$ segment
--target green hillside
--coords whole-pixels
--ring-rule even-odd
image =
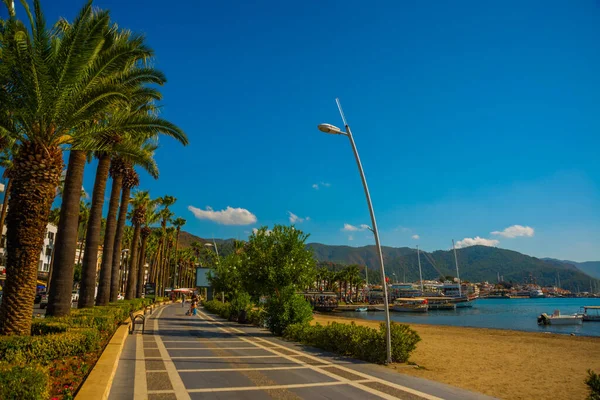
[[[582,288],[589,287],[590,276],[586,275],[573,265],[550,262],[509,250],[492,247],[480,246],[473,246],[457,250],[457,256],[460,269],[461,279],[477,282],[481,281],[496,282],[498,274],[503,276],[504,280],[519,283],[528,282],[531,276],[539,285],[554,285],[558,274],[563,288],[575,291],[578,286]],[[318,261],[329,261],[344,264],[353,264],[366,265],[371,269],[378,268],[375,246],[356,247],[342,246],[332,246],[313,243],[308,245],[313,250]],[[416,249],[406,248],[395,248],[383,246],[383,251],[386,270],[386,274],[391,277],[395,274],[396,280],[417,281],[419,277]],[[452,251],[440,251],[429,253],[421,252],[421,265],[424,279],[437,279],[441,276],[457,276]]]
[[[566,260],[559,260],[548,258],[543,259],[548,262],[561,263],[567,265],[571,265],[590,276],[597,279],[600,279],[600,261],[596,261],[578,262]]]
[[[509,250],[499,248],[482,246],[473,246],[457,250],[461,279],[476,282],[484,281],[496,282],[498,275],[502,275],[505,281],[516,283],[528,282],[531,276],[539,285],[554,285],[558,275],[563,288],[574,291],[579,288],[583,291],[589,288],[591,277],[582,271],[593,273],[597,270],[599,262],[579,263],[549,259],[540,259]],[[317,261],[335,263],[344,265],[355,264],[369,266],[369,282],[380,282],[378,270],[378,260],[375,246],[356,247],[327,245],[316,243],[306,245],[312,249]],[[397,248],[384,246],[382,249],[387,276],[396,281],[417,281],[419,277],[416,249],[405,247]],[[453,252],[439,250],[431,253],[421,252],[422,278],[432,280],[437,279],[441,276],[456,276]],[[179,248],[189,247],[192,242],[212,243],[213,239],[201,238],[181,230]],[[233,251],[233,239],[215,239],[220,255],[225,256]],[[596,279],[595,287],[600,286],[600,280]]]

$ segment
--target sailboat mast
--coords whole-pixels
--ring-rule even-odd
[[[423,295],[424,290],[423,285],[422,272],[421,268],[420,257],[419,246],[417,245],[418,262],[419,270],[420,281],[421,291],[421,295]]]
[[[459,297],[462,297],[461,284],[461,282],[459,274],[459,269],[457,259],[456,248],[455,250],[454,238],[452,241],[454,255],[456,268],[458,282],[459,288]]]

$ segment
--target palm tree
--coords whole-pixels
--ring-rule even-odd
[[[63,165],[61,145],[74,142],[75,135],[86,133],[84,129],[78,130],[90,117],[89,111],[97,112],[110,101],[111,95],[94,105],[88,102],[108,93],[97,86],[94,94],[87,86],[80,86],[76,88],[76,84],[89,79],[87,64],[101,38],[95,39],[91,36],[93,23],[100,27],[104,19],[108,25],[108,14],[101,12],[92,12],[90,3],[80,12],[72,29],[53,38],[46,27],[39,1],[35,0],[33,14],[25,7],[31,24],[30,30],[16,18],[12,2],[5,2],[9,10],[9,19],[2,24],[2,62],[0,66],[0,132],[16,139],[16,152],[13,160],[14,172],[7,216],[7,273],[3,301],[0,307],[0,333],[28,335],[30,331],[37,272],[37,266],[52,202]],[[67,57],[74,51],[79,57]]]
[[[112,187],[105,229],[103,251],[101,267],[99,277],[99,282],[98,293],[96,299],[96,305],[107,305],[110,299],[111,284],[112,278],[112,263],[117,223],[116,218],[119,205],[119,197],[121,194],[123,177],[125,170],[125,165],[120,157],[112,157],[110,168],[110,174],[112,178]],[[122,255],[118,254],[119,258]]]
[[[27,334],[29,330],[32,299],[34,295],[37,258],[42,246],[48,214],[63,164],[62,151],[64,146],[71,146],[70,165],[63,203],[64,212],[60,222],[69,228],[59,229],[56,263],[62,272],[52,287],[50,295],[55,301],[56,308],[48,312],[57,315],[70,310],[70,294],[64,295],[72,279],[77,229],[78,191],[84,159],[77,151],[103,150],[111,133],[137,131],[141,125],[139,118],[112,118],[102,123],[96,123],[98,116],[104,115],[118,103],[126,104],[132,86],[146,74],[146,68],[126,69],[127,63],[136,57],[129,51],[118,53],[104,51],[113,44],[106,37],[117,28],[110,26],[108,12],[92,9],[90,0],[75,19],[72,25],[62,23],[51,32],[46,27],[39,1],[35,0],[32,14],[26,2],[22,2],[32,26],[28,29],[16,19],[12,2],[4,1],[9,10],[9,19],[2,24],[2,62],[0,66],[0,133],[16,138],[17,150],[14,162],[16,174],[13,178],[7,218],[9,229],[7,236],[8,252],[7,275],[3,301],[0,307],[0,331],[9,334]],[[129,42],[138,47],[138,54],[148,53],[141,37],[131,36]]]
[[[143,223],[144,225],[141,230],[141,247],[138,265],[138,272],[136,292],[135,298],[141,297],[143,289],[145,268],[146,262],[147,242],[153,230],[148,225],[155,224],[158,220],[158,215],[155,211],[156,205],[156,201],[149,201],[148,205],[147,205]]]
[[[80,265],[83,252],[84,252],[84,244],[85,232],[87,228],[87,225],[89,221],[91,204],[88,202],[83,201],[85,200],[80,200],[80,206],[78,242],[80,244],[78,258],[76,265]],[[88,248],[85,248],[86,253]]]
[[[99,246],[102,221],[102,210],[104,202],[105,189],[108,178],[110,163],[110,154],[106,152],[97,153],[98,162],[92,195],[92,203],[85,238],[85,246],[86,250],[83,261],[82,268],[82,277],[79,297],[78,302],[78,308],[82,308],[93,307],[94,303],[96,280],[96,274],[98,251]]]
[[[119,278],[121,246],[130,199],[130,194],[132,189],[139,185],[139,177],[130,162],[126,162],[125,167],[120,204],[115,237],[113,247],[113,252],[111,272],[110,299],[111,303],[117,301],[119,292]],[[130,252],[128,256],[132,256]]]
[[[172,223],[176,230],[176,235],[175,248],[174,255],[175,253],[174,266],[174,271],[177,271],[177,273],[174,273],[173,286],[174,288],[180,282],[176,282],[176,275],[181,275],[182,272],[181,267],[178,263],[177,254],[178,248],[179,238],[181,227],[185,225],[186,221],[184,218],[178,217]]]
[[[145,221],[146,211],[150,200],[149,191],[137,191],[134,195],[132,201],[131,201],[133,208],[131,215],[132,224],[134,228],[132,241],[131,244],[131,253],[125,299],[130,300],[134,298],[136,293],[138,273],[138,247],[142,226]]]
[[[165,282],[166,284],[165,275],[165,264],[163,260],[168,260],[167,237],[167,222],[169,222],[174,214],[168,208],[176,202],[176,198],[172,196],[166,195],[156,200],[165,208],[158,213],[161,219],[162,239],[160,249],[160,257],[158,261],[157,272],[158,283],[160,284],[160,295],[164,294]]]
[[[122,60],[120,73],[125,73],[135,76],[135,88],[129,92],[136,100],[133,107],[125,107],[121,110],[111,110],[107,117],[99,120],[97,124],[104,128],[110,125],[111,120],[129,120],[131,124],[129,130],[125,132],[135,135],[142,135],[146,138],[160,132],[176,137],[185,143],[185,135],[178,128],[148,112],[155,108],[148,105],[148,101],[160,99],[159,92],[141,87],[144,83],[154,83],[163,84],[165,80],[163,75],[154,69],[137,67],[137,62],[149,58],[153,53],[143,45],[143,41],[125,31],[109,30],[107,34],[107,44],[101,57],[106,53],[115,56],[121,56]],[[93,233],[90,237],[90,248],[94,249],[86,260],[82,305],[91,306],[93,302],[93,294],[95,287],[95,281],[97,257],[97,248],[99,241],[97,224],[100,219],[103,200],[103,194],[108,172],[108,155],[102,152],[99,158],[98,174],[99,184],[94,188],[98,198],[95,203]],[[105,145],[111,147],[112,151],[128,152],[136,154],[136,148],[127,147],[128,141],[127,135],[120,131],[103,130]],[[75,163],[79,159],[84,160],[85,152],[72,151],[69,160],[69,169],[76,168],[71,174],[67,175],[67,179],[83,177],[84,162]],[[70,259],[71,248],[61,243],[61,248],[65,249],[65,260]],[[60,223],[65,225],[75,223],[65,219]],[[69,207],[70,202],[64,202],[62,207]],[[79,182],[74,182],[69,188],[73,187]],[[62,232],[69,231],[63,227]],[[66,292],[62,296],[68,296]]]

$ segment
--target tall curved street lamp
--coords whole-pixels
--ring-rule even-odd
[[[344,135],[348,137],[352,147],[362,181],[366,198],[368,204],[372,225],[371,231],[374,235],[379,258],[383,292],[386,323],[386,363],[392,363],[391,350],[391,333],[389,307],[388,293],[384,265],[377,224],[367,183],[363,169],[355,143],[349,126],[345,118],[339,99],[336,97],[336,102],[345,127],[345,132],[341,131],[340,128],[330,124],[322,124],[318,125],[318,129],[325,133],[337,135]]]

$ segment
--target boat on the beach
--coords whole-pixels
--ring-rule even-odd
[[[369,309],[366,307],[359,307],[354,310],[357,312],[365,312]]]
[[[429,307],[427,299],[419,298],[400,298],[395,300],[392,309],[398,312],[405,312],[422,313],[427,312]]]
[[[581,325],[583,321],[583,315],[579,314],[569,315],[561,315],[559,310],[555,310],[553,314],[549,315],[543,312],[537,319],[538,325]]]
[[[581,315],[583,319],[583,321],[593,321],[600,322],[600,306],[584,306],[580,311],[579,315]]]

